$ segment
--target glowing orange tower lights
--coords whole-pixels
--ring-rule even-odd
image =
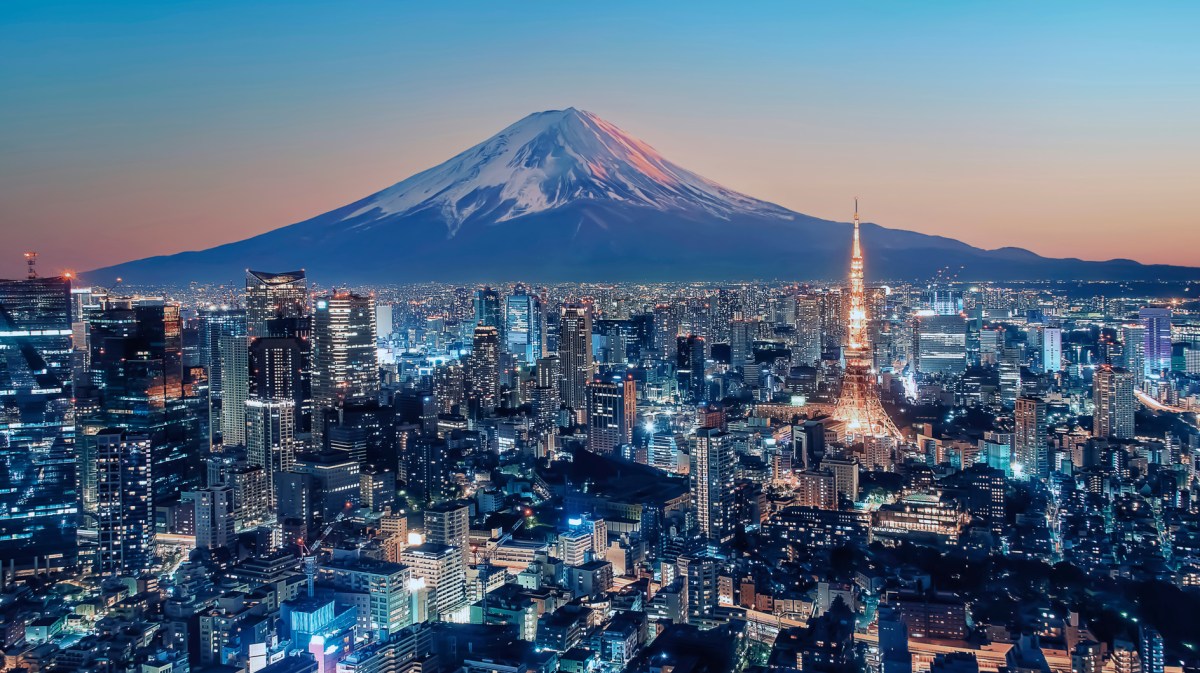
[[[846,434],[850,437],[862,437],[868,435],[884,435],[899,439],[901,435],[891,419],[882,408],[872,372],[868,317],[866,307],[864,280],[864,263],[860,239],[860,227],[857,198],[855,201],[854,228],[850,272],[850,305],[847,317],[847,347],[844,353],[846,364],[841,393],[833,417],[845,424]]]

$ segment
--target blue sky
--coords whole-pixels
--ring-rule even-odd
[[[570,106],[591,110],[653,145],[668,158],[735,189],[814,215],[845,220],[854,194],[863,199],[865,217],[883,224],[952,236],[986,247],[1017,245],[1050,255],[1198,264],[1200,204],[1200,49],[1194,36],[1200,13],[1197,3],[887,3],[525,2],[392,3],[356,2],[6,3],[0,13],[0,79],[7,101],[0,109],[0,233],[17,248],[37,248],[48,267],[83,269],[136,257],[211,246],[282,226],[356,199],[447,158],[532,111]],[[18,272],[21,259],[0,259],[0,275]]]

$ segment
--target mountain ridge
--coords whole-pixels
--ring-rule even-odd
[[[304,268],[333,282],[479,281],[524,278],[531,280],[721,280],[781,278],[819,280],[844,277],[849,257],[850,224],[812,217],[732,190],[669,161],[647,144],[590,112],[570,108],[533,113],[446,161],[342,207],[260,235],[210,248],[136,260],[88,272],[84,278],[101,284],[120,276],[133,283],[227,278],[232,270],[244,268]],[[864,224],[868,279],[928,279],[942,266],[962,266],[961,276],[979,280],[1100,279],[1126,274],[1122,279],[1200,279],[1200,269],[1114,260],[1101,262],[1047,258],[1014,246],[983,250],[952,238]]]

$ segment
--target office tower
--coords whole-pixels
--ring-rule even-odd
[[[900,432],[882,407],[873,373],[868,314],[864,286],[864,263],[860,238],[858,210],[856,200],[849,280],[849,308],[846,318],[846,332],[848,339],[844,352],[845,366],[841,390],[833,416],[844,424],[848,436],[883,435],[899,438]]]
[[[247,461],[249,465],[263,468],[269,508],[274,511],[278,501],[276,484],[278,473],[289,471],[293,467],[297,450],[295,432],[295,417],[294,402],[289,399],[267,399],[251,398],[245,402]]]
[[[1135,435],[1135,412],[1137,403],[1134,393],[1134,374],[1126,369],[1103,365],[1095,371],[1093,382],[1093,401],[1094,405],[1093,436],[1101,438],[1129,439]]]
[[[560,386],[560,396],[562,403],[574,410],[581,411],[586,403],[586,387],[593,375],[592,328],[590,311],[584,306],[576,305],[567,305],[562,308],[559,327],[559,348],[558,353],[561,373]]]
[[[201,481],[201,433],[198,415],[185,396],[183,378],[180,306],[157,299],[136,299],[120,305],[114,303],[89,319],[91,335],[91,369],[89,386],[78,395],[88,399],[89,410],[78,420],[85,431],[82,437],[85,475],[95,470],[90,462],[94,452],[87,434],[103,428],[121,428],[132,434],[151,438],[154,467],[154,505],[174,503],[183,492],[199,486]]]
[[[200,549],[218,549],[232,546],[235,540],[235,514],[234,492],[231,487],[223,485],[212,485],[191,493],[194,506],[196,547]]]
[[[1042,329],[1042,370],[1047,373],[1052,373],[1060,371],[1062,367],[1062,332],[1061,328],[1053,326]]]
[[[457,362],[449,362],[440,366],[435,370],[433,387],[435,402],[442,413],[451,413],[464,402],[466,393],[466,375],[464,367]]]
[[[105,429],[94,435],[97,500],[96,517],[98,537],[98,572],[103,576],[136,576],[149,571],[154,564],[155,544],[154,511],[152,492],[152,451],[150,437],[130,434],[118,429]]]
[[[702,535],[715,542],[725,542],[733,538],[731,514],[734,474],[734,451],[727,434],[716,428],[699,429],[695,437],[696,444],[690,458],[690,471],[691,491],[699,530]]]
[[[929,315],[918,317],[916,330],[917,370],[920,374],[926,375],[955,376],[960,375],[966,370],[966,320],[958,315],[941,316]]]
[[[832,472],[825,470],[819,471],[802,471],[795,474],[795,501],[798,505],[823,509],[837,509],[838,499],[835,476]]]
[[[632,374],[626,374],[622,384],[621,433],[621,442],[625,444],[632,444],[637,418],[637,383]]]
[[[827,457],[821,461],[821,469],[830,471],[834,476],[835,488],[839,496],[843,496],[852,501],[857,501],[859,489],[859,465],[857,461],[851,458],[831,458]]]
[[[249,337],[243,334],[224,334],[219,339],[219,351],[222,386],[220,424],[223,446],[244,446],[246,441],[245,436],[246,419],[245,414],[245,403],[249,395]]]
[[[295,426],[297,435],[311,431],[312,399],[309,365],[311,356],[309,339],[302,336],[268,336],[255,338],[251,343],[248,350],[249,358],[248,391],[251,398],[262,399],[291,400],[296,414]]]
[[[491,414],[500,404],[500,347],[499,332],[496,327],[480,324],[474,330],[471,353],[468,359],[467,377],[471,397],[478,406],[479,412],[484,415]]]
[[[325,418],[328,413],[350,403],[378,400],[380,385],[377,350],[375,340],[375,314],[373,297],[339,291],[316,300],[312,327],[312,393],[314,409],[312,427],[314,440],[322,442]]]
[[[459,548],[465,550],[469,548],[470,520],[470,510],[468,506],[458,501],[450,501],[432,506],[424,511],[425,541]]]
[[[825,426],[819,421],[805,421],[801,424],[792,426],[793,454],[793,465],[805,470],[814,469],[825,455]]]
[[[1145,368],[1144,359],[1145,337],[1146,331],[1141,324],[1125,324],[1120,329],[1121,353],[1121,361],[1126,369],[1134,374],[1139,381],[1145,376],[1144,372]]]
[[[705,340],[701,337],[694,335],[677,337],[677,346],[676,369],[681,396],[686,402],[695,403],[706,401],[708,396],[706,374]]]
[[[390,304],[376,304],[376,339],[380,341],[388,339],[391,335],[394,329],[393,319],[393,306]]]
[[[487,326],[496,328],[498,334],[502,336],[505,326],[505,315],[503,310],[499,292],[489,287],[475,291],[473,300],[474,324]]]
[[[1163,372],[1171,370],[1172,345],[1171,338],[1171,317],[1172,313],[1170,308],[1145,307],[1139,310],[1139,321],[1144,331],[1143,338],[1143,362],[1145,378],[1149,378],[1161,376]]]
[[[679,334],[679,322],[677,313],[673,305],[660,304],[653,309],[653,319],[654,341],[661,359],[670,360],[675,357],[676,339]]]
[[[447,545],[427,542],[421,545],[411,546],[401,553],[401,563],[409,567],[414,580],[420,580],[423,587],[431,592],[429,612],[444,621],[448,621],[454,614],[466,606],[466,579],[463,549]]]
[[[796,296],[795,322],[797,350],[793,353],[793,364],[811,366],[820,362],[822,350],[821,319],[821,303],[818,297],[810,295]]]
[[[928,304],[930,309],[937,315],[957,315],[963,310],[963,300],[961,292],[952,288],[933,286],[928,291]]]
[[[1045,402],[1039,398],[1021,397],[1016,400],[1014,411],[1013,453],[1016,464],[1014,471],[1018,478],[1032,479],[1047,478],[1049,473],[1046,407]]]
[[[298,319],[308,315],[308,291],[306,277],[304,270],[279,273],[275,273],[247,270],[245,296],[247,333],[253,337],[266,336],[268,332],[268,321],[274,319]]]
[[[632,434],[632,429],[628,427],[628,417],[625,413],[625,386],[601,381],[594,381],[587,386],[587,401],[588,451],[595,453],[612,453],[617,450],[617,446],[629,443],[625,440],[626,434]]]
[[[216,305],[198,310],[199,365],[203,367],[208,377],[210,404],[210,415],[209,422],[211,430],[222,429],[221,412],[223,373],[221,350],[222,338],[247,334],[245,310]]]
[[[1007,407],[1013,405],[1021,393],[1021,369],[1022,359],[1020,346],[1006,347],[1001,348],[998,369],[1001,402]]]
[[[529,293],[525,286],[518,285],[511,296],[507,297],[505,312],[505,328],[506,350],[522,363],[532,365],[543,356],[543,342],[542,327],[543,319],[541,302],[537,296]]]
[[[740,371],[744,366],[753,362],[753,342],[757,334],[757,322],[743,320],[735,320],[730,323],[729,329],[730,335],[730,365],[732,369]]]
[[[0,472],[4,489],[0,489],[0,567],[16,566],[23,569],[37,563],[41,567],[61,569],[75,564],[77,503],[75,447],[76,443],[75,410],[72,398],[71,290],[68,278],[33,278],[24,280],[0,280],[0,389],[6,392],[0,399]]]

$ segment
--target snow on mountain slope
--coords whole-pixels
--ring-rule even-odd
[[[440,165],[417,174],[362,201],[345,219],[368,215],[354,227],[371,228],[377,221],[430,209],[441,214],[452,236],[467,219],[486,218],[492,222],[502,222],[584,200],[614,201],[668,211],[699,211],[725,220],[735,215],[756,215],[787,220],[795,216],[790,211],[728,189],[668,161],[648,145],[589,112],[571,108],[532,114]]]

